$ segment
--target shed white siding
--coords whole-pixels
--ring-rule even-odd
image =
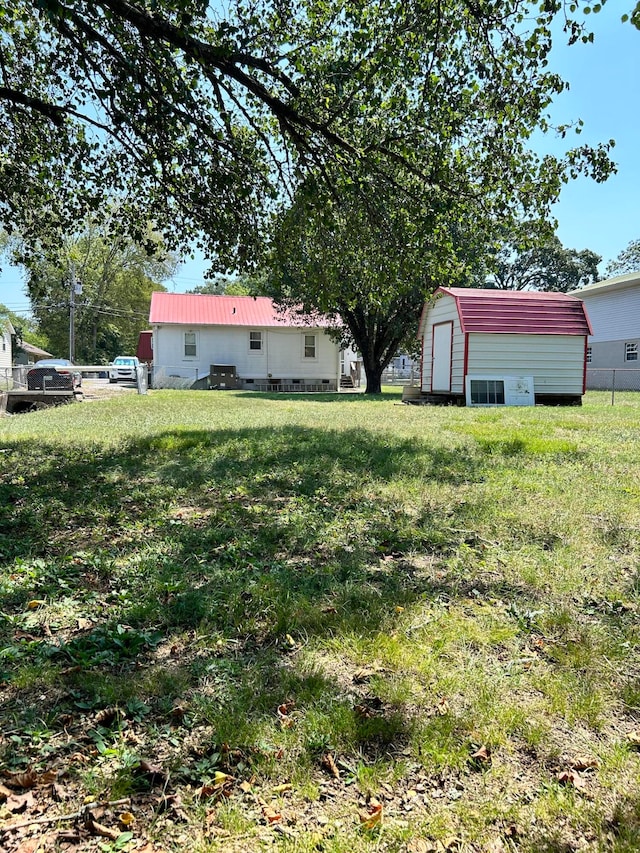
[[[428,392],[432,391],[433,347],[433,326],[442,323],[453,322],[453,333],[451,363],[451,393],[462,393],[464,389],[464,337],[461,330],[460,322],[454,298],[442,293],[432,305],[429,311],[429,321],[425,328],[423,343],[422,374],[421,385],[423,391]]]
[[[339,382],[339,347],[320,329],[259,328],[212,326],[176,326],[163,324],[153,328],[153,349],[156,368],[161,369],[168,375],[195,379],[208,375],[212,364],[235,365],[238,376],[244,379],[264,379],[270,376],[279,379],[328,379]],[[305,338],[308,334],[315,336],[315,357],[305,356]],[[185,355],[185,334],[195,335],[195,355]],[[250,349],[250,332],[260,332],[260,349]]]
[[[583,394],[584,368],[584,337],[575,335],[469,334],[467,371],[469,375],[478,374],[494,376],[507,375],[533,375],[535,394],[578,395]]]

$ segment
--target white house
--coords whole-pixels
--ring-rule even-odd
[[[640,379],[634,370],[640,370],[640,272],[610,278],[589,285],[571,294],[584,302],[591,322],[592,332],[588,340],[587,357],[588,370],[587,375],[588,387],[608,387],[611,380],[611,369],[616,368],[616,387],[640,389]]]
[[[485,405],[549,403],[579,404],[585,389],[586,355],[587,336],[590,332],[589,320],[580,299],[565,294],[507,290],[440,287],[425,305],[418,332],[422,342],[421,392],[433,401],[453,400],[473,405]]]
[[[12,336],[14,332],[13,326],[9,320],[0,318],[0,380],[4,380],[6,375],[10,376],[12,364]]]
[[[153,292],[150,310],[154,379],[156,385],[173,378],[200,382],[201,387],[236,387],[251,390],[314,391],[319,390],[334,391],[340,388],[342,377],[350,375],[353,353],[342,351],[326,332],[328,325],[321,320],[307,323],[301,317],[280,313],[270,298],[245,296],[159,293]]]

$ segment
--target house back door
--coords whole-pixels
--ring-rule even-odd
[[[432,391],[451,392],[451,351],[453,328],[453,324],[449,322],[434,325],[433,330],[432,384]]]

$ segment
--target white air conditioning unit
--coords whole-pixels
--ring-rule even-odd
[[[466,375],[466,406],[535,406],[534,381],[532,376],[510,376]]]

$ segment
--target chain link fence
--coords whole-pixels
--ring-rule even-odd
[[[19,365],[10,367],[0,368],[0,390],[9,390],[25,388],[27,383],[26,375],[30,365]]]
[[[382,372],[381,385],[406,385],[417,384],[419,380],[419,367],[414,367],[398,368],[391,366]]]
[[[640,392],[640,368],[587,368],[586,386],[587,390],[606,391],[611,393],[611,403],[614,404],[617,392],[626,392],[630,391]]]

